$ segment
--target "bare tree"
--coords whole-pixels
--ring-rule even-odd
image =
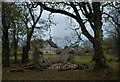
[[[93,3],[85,2],[64,2],[58,3],[60,2],[55,2],[47,3],[37,2],[38,4],[39,5],[44,9],[53,13],[60,13],[68,16],[76,20],[80,26],[81,28],[82,33],[86,36],[93,45],[94,49],[94,54],[93,61],[95,61],[95,67],[93,68],[98,69],[106,68],[107,66],[105,62],[105,60],[103,48],[103,38],[102,23],[102,13],[100,9],[101,3],[99,2],[91,2]],[[90,25],[94,33],[93,37],[87,30],[85,24],[87,21]],[[70,11],[65,9],[67,8],[71,8],[73,9],[73,13],[69,12]],[[85,18],[86,20],[83,19]]]
[[[36,25],[40,18],[42,14],[42,10],[43,12],[42,8],[40,8],[39,15],[36,17],[33,9],[37,7],[38,6],[31,3],[26,3],[26,6],[29,12],[29,14],[25,16],[25,22],[24,20],[27,30],[27,39],[25,45],[23,47],[22,60],[22,62],[23,64],[29,61],[28,55],[30,48],[30,41],[32,37],[34,30],[34,29],[36,26]],[[30,23],[30,28],[29,26]]]

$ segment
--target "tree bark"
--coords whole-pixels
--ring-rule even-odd
[[[29,62],[29,58],[28,54],[30,49],[30,42],[34,29],[35,25],[33,28],[32,26],[32,30],[29,30],[27,34],[27,39],[26,44],[23,48],[22,59],[22,64],[24,64],[28,62]]]
[[[2,43],[2,63],[3,67],[8,67],[9,65],[9,55],[10,57],[9,45],[8,32],[8,28],[4,26],[4,23],[3,25],[3,30]]]
[[[9,67],[10,64],[9,59],[10,53],[9,46],[9,42],[8,33],[9,25],[6,21],[6,17],[7,18],[5,14],[3,13],[6,12],[5,6],[3,2],[2,4],[2,14],[3,12],[2,17],[2,26],[3,24],[2,29],[2,34],[3,32],[2,37],[2,66],[5,67]]]
[[[28,55],[30,48],[30,40],[28,38],[26,44],[23,48],[22,59],[22,64],[24,64],[28,62],[29,60],[29,56]],[[28,36],[27,35],[27,37],[28,37]],[[30,37],[30,36],[29,35],[29,37]]]
[[[102,69],[107,67],[105,60],[104,54],[103,43],[103,37],[102,24],[102,20],[101,22],[102,17],[100,9],[100,3],[98,2],[93,2],[92,5],[93,5],[94,17],[93,22],[94,20],[94,28],[95,26],[94,31],[94,44],[93,42],[94,54],[93,61],[95,61],[95,65],[94,68],[97,69]]]
[[[15,58],[14,62],[17,63],[18,59],[17,61],[17,51],[18,39],[18,32],[16,35],[16,27],[14,25],[14,27],[13,34],[14,32],[13,37],[13,44],[14,42],[13,46],[14,50],[13,55],[14,53],[14,60]]]
[[[102,38],[101,40],[98,36],[95,40],[95,43],[93,45],[94,51],[94,55],[92,61],[96,61],[95,62],[94,68],[97,69],[102,69],[107,67],[106,62],[105,63],[106,58],[104,56],[104,51],[102,45]]]

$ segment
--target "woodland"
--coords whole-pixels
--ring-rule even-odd
[[[80,1],[74,2],[34,2],[32,1],[26,2],[2,2],[0,7],[2,8],[1,15],[1,23],[2,27],[1,30],[2,34],[0,42],[1,46],[0,50],[2,53],[2,59],[1,57],[2,65],[2,78],[3,82],[7,80],[118,80],[119,72],[119,68],[118,70],[119,65],[120,49],[120,2],[118,1],[110,2],[112,1],[100,2],[89,2],[91,1],[83,2],[78,2]],[[64,45],[64,47],[59,47],[57,43],[53,40],[54,38],[50,33],[48,34],[49,38],[45,41],[42,37],[45,35],[44,31],[51,31],[52,26],[57,26],[57,25],[51,16],[54,14],[59,14],[59,17],[63,15],[69,18],[69,20],[74,20],[78,26],[73,26],[69,25],[70,29],[76,33],[76,41],[72,42],[68,39],[65,39],[69,45]],[[50,13],[47,20],[41,17],[46,10]],[[88,40],[84,40],[83,35]],[[92,32],[88,30],[91,28]],[[82,46],[81,44],[82,41]]]

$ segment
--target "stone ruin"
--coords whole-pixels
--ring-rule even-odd
[[[71,53],[70,49],[66,48],[61,52],[59,59],[59,62],[62,63],[69,63],[67,62],[71,63],[74,63],[74,54]]]
[[[33,60],[34,64],[41,65],[42,65],[43,59],[44,61],[43,54],[41,51],[38,51],[37,47],[34,51],[33,56]]]
[[[43,56],[43,53],[36,48],[34,49],[33,58],[33,63],[28,63],[27,65],[23,65],[18,69],[13,69],[9,71],[12,72],[16,72],[14,71],[19,72],[23,71],[21,72],[23,72],[27,69],[36,69],[37,67],[37,70],[44,71],[42,70],[48,69],[52,69],[60,71],[72,70],[76,70],[88,68],[89,66],[86,64],[78,64],[80,65],[74,64],[74,56],[72,52],[67,48],[62,51],[64,52],[61,52],[59,60],[59,62],[54,62],[54,63],[50,61],[46,61]]]

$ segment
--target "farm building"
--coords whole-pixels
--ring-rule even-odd
[[[56,50],[58,49],[57,45],[51,40],[53,39],[51,39],[44,41],[45,40],[41,40],[33,41],[31,42],[32,46],[32,52],[34,49],[34,47],[37,47],[41,52],[42,50],[43,54],[56,54]],[[36,46],[36,44],[37,44],[37,45]]]

